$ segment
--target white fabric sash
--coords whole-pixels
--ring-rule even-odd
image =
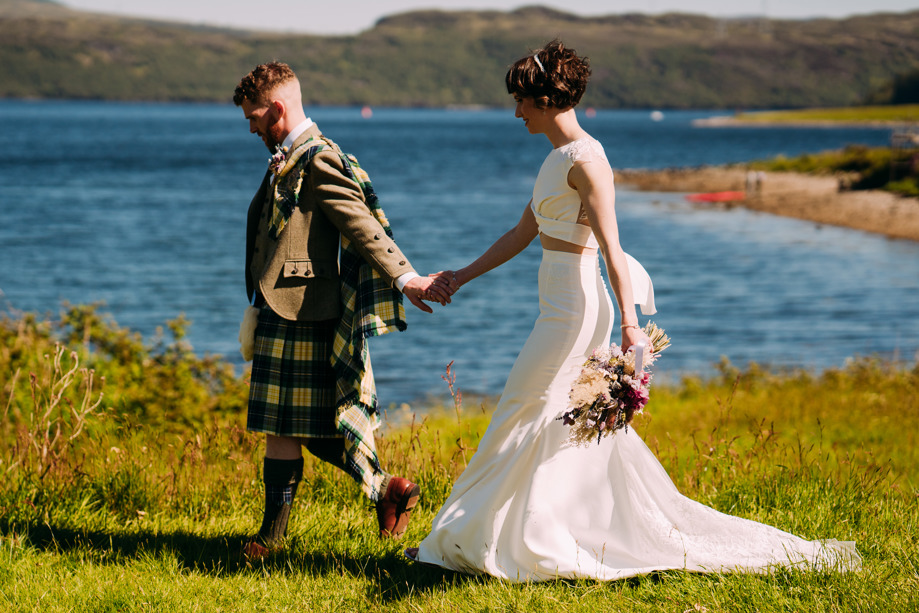
[[[640,263],[632,256],[626,253],[634,300],[636,304],[640,305],[641,312],[645,315],[651,315],[656,313],[653,284],[649,275]]]

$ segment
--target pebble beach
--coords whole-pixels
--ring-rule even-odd
[[[743,199],[703,206],[741,206],[754,210],[811,221],[815,223],[847,227],[897,238],[919,241],[919,199],[903,197],[879,190],[850,191],[840,190],[840,178],[833,176],[815,176],[796,173],[776,172],[761,173],[758,185],[751,188],[748,184],[748,169],[741,167],[717,167],[713,166],[656,170],[616,170],[616,186],[646,191],[699,193],[733,191],[746,192]]]

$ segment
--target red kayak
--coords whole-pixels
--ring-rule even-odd
[[[742,191],[722,191],[720,192],[713,192],[688,194],[684,197],[689,201],[694,202],[726,202],[741,201],[745,199],[746,193]]]

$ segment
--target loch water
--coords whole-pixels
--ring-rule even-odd
[[[233,105],[0,101],[5,127],[0,136],[0,306],[7,312],[57,313],[62,303],[103,302],[118,323],[151,338],[159,326],[183,313],[192,321],[188,339],[198,353],[219,353],[242,368],[236,337],[246,301],[243,277],[246,208],[264,173],[268,153]],[[654,280],[659,313],[650,318],[668,331],[674,342],[655,367],[659,377],[706,376],[723,357],[739,367],[756,361],[775,368],[800,367],[815,371],[842,366],[851,357],[873,354],[913,361],[919,348],[919,244],[750,211],[689,204],[681,194],[632,191],[618,188],[617,210],[623,247],[642,262]],[[313,108],[308,113],[326,134],[355,155],[369,172],[401,246],[421,273],[464,266],[517,221],[529,198],[538,168],[551,146],[543,136],[530,136],[511,110],[433,110],[377,109],[366,119],[357,108]],[[427,316],[408,304],[409,330],[370,341],[374,368],[383,406],[411,403],[448,391],[441,375],[452,360],[458,387],[466,393],[498,394],[538,312],[536,274],[541,253],[537,242],[509,263],[463,288],[452,305]],[[581,124],[603,143],[613,168],[656,168],[730,163],[839,148],[848,144],[885,145],[891,132],[882,128],[700,128],[692,122],[713,112],[665,112],[662,121],[653,121],[648,111],[599,111]]]

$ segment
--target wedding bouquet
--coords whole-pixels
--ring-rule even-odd
[[[648,401],[651,373],[645,368],[652,364],[660,353],[670,345],[670,339],[657,325],[650,321],[643,329],[651,342],[651,348],[639,347],[625,353],[614,343],[607,347],[597,348],[584,364],[569,393],[569,409],[558,418],[570,427],[569,440],[578,445],[585,445],[596,439],[598,444],[602,438],[628,426],[636,413],[641,413]]]

